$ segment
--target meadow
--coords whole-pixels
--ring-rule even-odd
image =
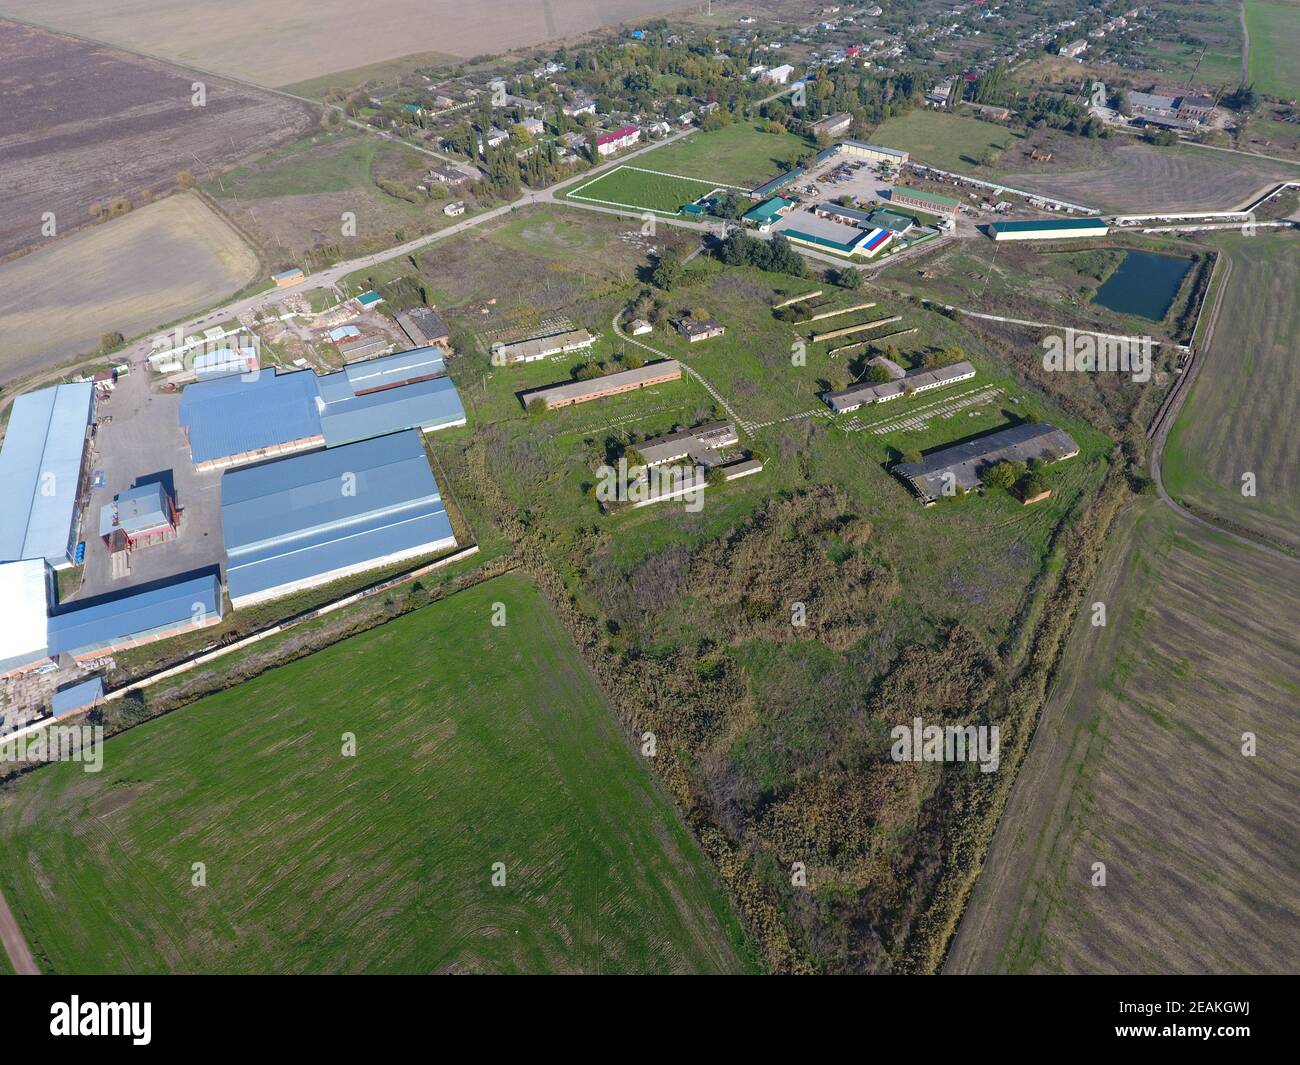
[[[98,777],[70,764],[48,766],[0,792],[0,838],[22,861],[0,862],[0,882],[42,966],[52,972],[385,972],[718,972],[750,968],[739,928],[692,837],[613,725],[608,706],[534,586],[522,576],[506,574],[113,738]],[[193,886],[195,861],[205,865],[207,886]],[[356,737],[355,757],[341,754],[348,733]]]
[[[412,190],[425,181],[425,172],[434,160],[413,150],[352,129],[319,133],[289,144],[204,183],[203,189],[243,231],[254,238],[268,260],[292,262],[314,270],[343,258],[359,256],[466,219],[477,208],[474,200],[461,195],[426,199]],[[467,213],[453,220],[441,209],[455,197],[467,203]],[[384,189],[379,182],[396,182],[389,189],[405,190],[419,201],[415,203]],[[355,232],[345,236],[341,222],[346,212],[355,216]]]
[[[1300,5],[1295,2],[1268,2],[1264,0],[1245,0],[1246,25],[1249,36],[1249,77],[1259,92],[1290,99],[1300,96]]]
[[[657,153],[652,157],[657,165],[655,170],[629,165],[619,166],[592,179],[572,186],[564,194],[565,198],[614,207],[620,207],[672,216],[680,214],[681,207],[720,187],[727,187],[730,183],[682,176],[660,170]],[[729,185],[737,191],[744,192],[739,186]]]
[[[939,112],[926,109],[916,109],[909,114],[889,119],[876,129],[870,139],[874,143],[908,151],[913,160],[951,171],[968,173],[978,171],[981,157],[988,151],[998,154],[1015,140],[1015,134],[998,124],[956,113]]]
[[[1300,286],[1300,247],[1291,233],[1260,230],[1254,237],[1220,236],[1215,240],[1233,260],[1222,315],[1209,347],[1199,355],[1203,362],[1192,390],[1170,434],[1162,471],[1169,494],[1195,509],[1222,517],[1295,549],[1300,545],[1300,405],[1297,401],[1295,352],[1300,349],[1300,311],[1294,297]],[[1256,495],[1243,496],[1243,474],[1254,473]]]
[[[257,275],[259,259],[232,227],[192,192],[174,195],[83,231],[0,266],[0,325],[6,340],[0,359],[0,376],[11,379],[64,362],[72,356],[94,352],[103,334],[114,330],[130,338],[227,299]]]
[[[723,178],[729,183],[753,188],[787,168],[790,157],[815,149],[815,143],[792,132],[776,134],[764,132],[760,125],[747,121],[738,121],[715,131],[700,132],[655,151],[646,165],[662,171],[709,180]]]
[[[1293,594],[1294,565],[1193,527],[1155,499],[1134,508],[1118,525],[1102,571],[1086,596],[1049,702],[945,967],[955,973],[1284,973],[1300,964],[1296,852],[1282,827],[1296,823],[1300,749],[1292,719],[1300,678],[1295,642],[1300,616]],[[1092,601],[1107,605],[1106,625],[1094,627]],[[1097,861],[1105,864],[1105,886],[1093,884]],[[1257,738],[1254,756],[1243,753],[1246,732]]]

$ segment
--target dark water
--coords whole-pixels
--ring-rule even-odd
[[[1129,251],[1118,267],[1098,290],[1093,302],[1117,312],[1135,314],[1154,321],[1162,320],[1168,311],[1186,274],[1193,264],[1189,259],[1147,252]]]

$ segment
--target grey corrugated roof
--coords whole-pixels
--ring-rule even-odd
[[[157,528],[170,523],[165,493],[160,483],[156,482],[137,486],[121,493],[115,501],[103,505],[100,512],[99,535],[107,536],[117,527],[129,534]]]
[[[1070,457],[1078,452],[1078,445],[1066,432],[1048,423],[1022,423],[974,440],[944,448],[925,457],[918,463],[898,463],[891,470],[910,483],[927,502],[937,500],[943,495],[946,473],[951,475],[952,483],[968,490],[978,487],[983,470],[1001,461],[1027,462],[1034,458],[1041,458],[1050,452],[1058,459]]]
[[[92,412],[94,384],[85,382],[59,385],[20,396],[14,401],[0,454],[0,561],[43,558],[54,564],[67,560],[76,512],[77,491],[86,432]]]
[[[549,403],[555,399],[570,400],[614,388],[643,384],[669,374],[680,374],[680,366],[676,360],[667,359],[649,363],[636,369],[622,371],[587,380],[566,382],[522,393],[525,403],[540,397]]]
[[[426,346],[362,362],[348,364],[342,372],[354,391],[384,388],[421,377],[444,373],[445,367],[442,349],[432,346]]]
[[[219,581],[215,573],[181,580],[82,605],[74,602],[56,612],[49,620],[49,647],[51,654],[87,654],[133,637],[142,637],[201,619],[206,621],[222,617],[222,603]]]
[[[308,583],[321,575],[427,544],[437,544],[452,536],[438,486],[428,464],[419,433],[408,431],[224,473],[222,485],[222,523],[227,555],[227,584],[234,599],[297,583]]]
[[[326,402],[320,414],[320,425],[327,446],[331,447],[414,428],[434,430],[464,423],[466,415],[453,382],[446,376],[354,396],[347,396]]]

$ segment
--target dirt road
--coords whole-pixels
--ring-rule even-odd
[[[22,975],[39,975],[40,971],[20,929],[2,893],[0,893],[0,942],[9,958],[15,973]]]

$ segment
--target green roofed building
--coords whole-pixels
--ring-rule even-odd
[[[885,229],[900,235],[904,234],[917,224],[917,220],[912,216],[884,209],[878,209],[871,213],[868,220],[870,225],[874,227]]]
[[[779,196],[770,198],[756,206],[742,216],[744,221],[754,225],[761,231],[766,231],[783,213],[794,206],[794,201]]]
[[[927,211],[955,215],[959,212],[960,204],[957,199],[919,189],[896,186],[890,192],[890,202]]]
[[[1109,226],[1103,219],[1095,217],[1083,218],[1073,218],[1017,221],[1002,221],[991,223],[989,229],[994,241],[1021,240],[1050,240],[1102,236],[1108,233]]]

